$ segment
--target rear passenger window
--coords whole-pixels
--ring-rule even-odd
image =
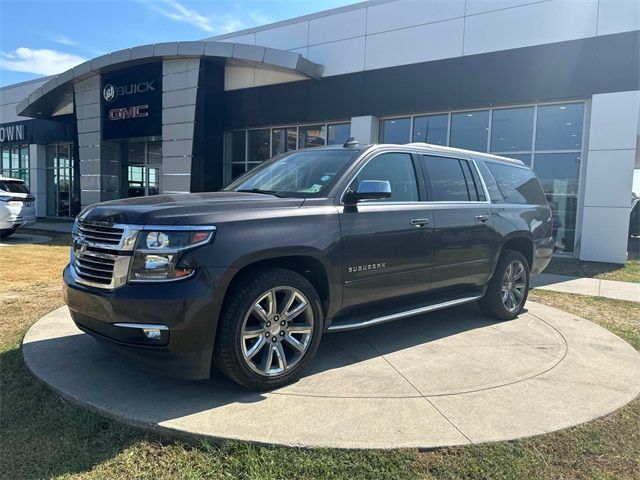
[[[541,185],[532,170],[525,168],[490,162],[486,162],[486,165],[495,179],[503,197],[507,203],[526,204],[539,205],[547,203]]]
[[[481,186],[476,184],[468,161],[451,158],[434,156],[422,155],[421,160],[426,182],[430,189],[430,194],[429,199],[433,201],[478,201],[482,190]],[[484,193],[482,197],[484,200]]]
[[[360,182],[364,180],[372,180],[389,181],[391,185],[392,193],[391,197],[385,201],[405,202],[410,201],[418,201],[418,190],[416,176],[411,155],[406,153],[383,153],[370,160],[358,174],[349,188],[355,190]]]

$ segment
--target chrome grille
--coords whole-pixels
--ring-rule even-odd
[[[77,226],[77,233],[89,242],[88,243],[117,247],[120,243],[125,229],[113,226],[109,226],[91,223],[79,222]]]
[[[110,285],[112,282],[115,265],[117,259],[117,255],[109,254],[101,252],[83,246],[74,251],[75,261],[75,269],[79,277],[94,283],[106,285]]]

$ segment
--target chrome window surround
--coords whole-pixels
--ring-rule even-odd
[[[115,224],[104,222],[91,222],[81,221],[84,225],[119,229],[123,231],[120,241],[117,245],[88,241],[83,235],[77,232],[77,219],[73,227],[72,234],[73,244],[70,250],[70,271],[75,282],[92,287],[108,290],[114,290],[129,282],[129,274],[131,262],[138,237],[141,231],[213,231],[218,230],[216,226],[155,225]],[[91,251],[87,254],[86,249],[81,254],[115,261],[111,282],[107,284],[91,281],[79,276],[75,266],[76,256],[74,249],[75,244],[80,244],[81,248],[90,247],[113,251],[113,253],[108,253]],[[178,253],[201,245],[207,242],[202,242],[186,248],[170,252],[166,250],[154,252],[161,253]],[[138,283],[151,283],[142,281],[132,281]],[[163,282],[163,280],[154,280],[151,282]],[[118,254],[121,252],[128,252],[124,255]],[[166,281],[173,281],[182,279],[171,279]]]
[[[344,207],[344,197],[348,189],[353,181],[369,162],[378,156],[387,153],[408,153],[414,155],[427,155],[468,161],[476,171],[481,182],[485,197],[485,201],[441,201],[429,200],[407,201],[392,202],[388,201],[367,201],[358,205],[381,205],[406,204],[425,205],[432,204],[436,205],[453,204],[492,204],[486,184],[475,158],[457,153],[449,153],[429,151],[426,147],[423,151],[415,149],[408,148],[398,145],[397,148],[393,148],[386,150],[370,152],[365,153],[364,157],[370,156],[355,170],[355,174],[351,173],[347,175],[348,181],[340,196],[340,205]],[[418,172],[415,172],[417,178]]]

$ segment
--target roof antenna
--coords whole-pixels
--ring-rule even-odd
[[[343,145],[344,148],[359,146],[359,142],[353,137],[349,137]]]

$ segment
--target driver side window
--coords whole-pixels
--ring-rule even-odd
[[[392,193],[388,199],[375,201],[407,202],[419,200],[416,176],[412,160],[411,155],[407,153],[383,153],[370,160],[358,174],[352,183],[349,188],[355,191],[359,183],[364,180],[368,180],[389,181]]]

